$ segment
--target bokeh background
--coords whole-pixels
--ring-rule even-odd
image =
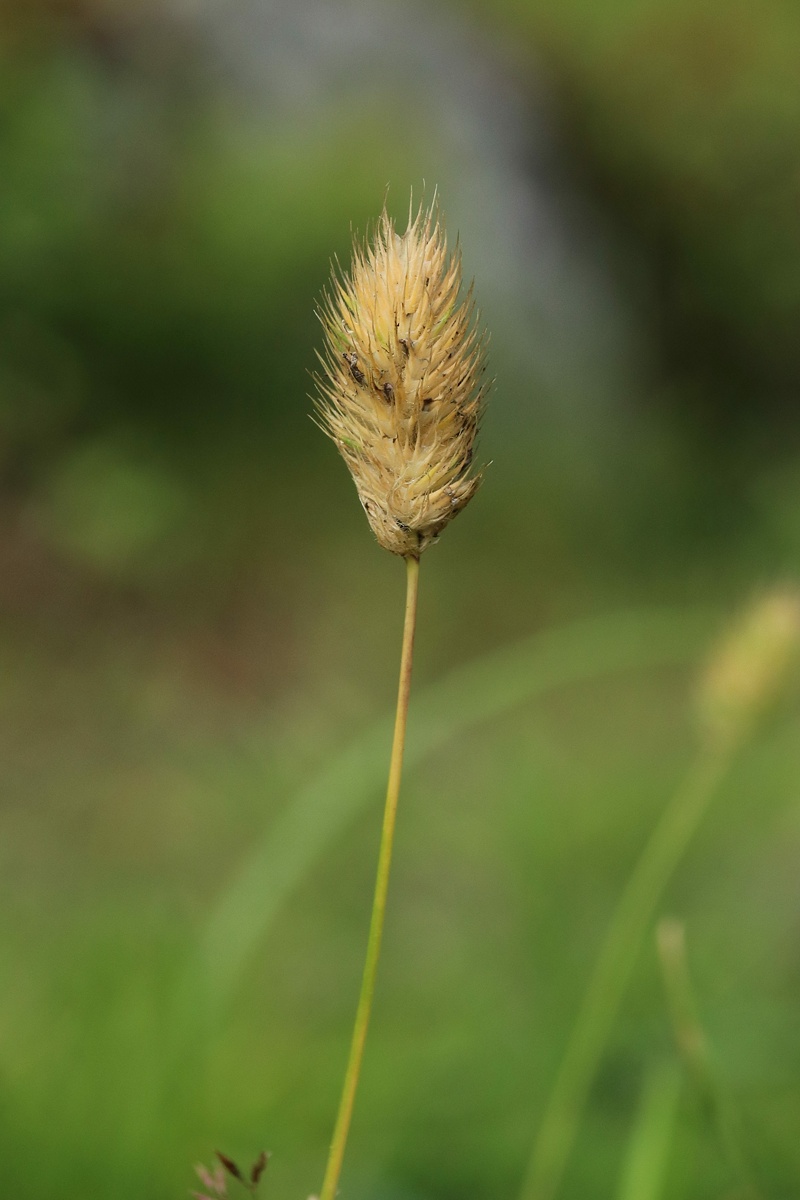
[[[349,1200],[493,1200],[518,1194],[535,1133],[612,908],[656,819],[695,751],[693,688],[714,632],[761,588],[800,576],[800,12],[791,3],[665,0],[140,0],[4,0],[0,7],[0,764],[0,1152],[4,1194],[19,1200],[158,1200],[187,1195],[196,1159],[274,1151],[263,1192],[271,1200],[304,1200],[320,1183],[357,994],[378,835],[386,716],[393,705],[403,597],[402,565],[374,545],[342,462],[307,417],[319,328],[313,311],[334,255],[346,262],[352,231],[437,189],[490,332],[494,394],[482,435],[485,487],[423,563],[416,696],[471,661],[540,636],[599,640],[609,669],[509,704],[501,715],[453,730],[408,770],[378,1000],[343,1185]],[[765,720],[741,756],[660,907],[685,921],[694,986],[721,1085],[738,1111],[743,1151],[765,1198],[800,1195],[800,713],[796,693]],[[644,1088],[659,1064],[676,1060],[653,941],[647,942],[606,1050],[562,1188],[565,1200],[618,1197]],[[706,1112],[685,1082],[671,1140],[663,1196],[702,1200],[739,1194]],[[660,612],[675,646],[660,663],[645,629]]]

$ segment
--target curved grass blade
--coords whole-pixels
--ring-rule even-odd
[[[408,731],[406,766],[407,772],[451,739],[558,688],[631,670],[643,670],[691,662],[704,647],[718,618],[707,610],[640,610],[587,619],[538,634],[468,663],[418,693]],[[209,1017],[229,1001],[245,968],[255,954],[285,899],[319,860],[333,840],[366,805],[380,798],[393,726],[388,715],[374,724],[333,760],[294,797],[246,860],[211,912],[200,945],[200,962],[193,965],[192,986],[200,979]]]

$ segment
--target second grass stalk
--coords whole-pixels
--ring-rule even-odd
[[[406,557],[407,580],[405,613],[397,706],[374,897],[365,964],[350,1051],[336,1123],[319,1200],[333,1200],[336,1194],[352,1116],[373,1000],[384,925],[405,740],[412,670],[418,594],[419,560],[414,557]]]

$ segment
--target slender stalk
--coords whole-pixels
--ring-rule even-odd
[[[385,915],[397,808],[401,779],[412,669],[418,591],[419,559],[407,556],[407,589],[397,707],[375,889],[365,963],[351,1045],[338,1112],[319,1200],[333,1200],[336,1194],[352,1116],[373,1000]]]
[[[741,1187],[741,1200],[760,1200],[761,1195],[753,1179],[744,1150],[738,1115],[722,1080],[716,1072],[707,1036],[701,1022],[688,963],[684,923],[666,917],[657,925],[656,938],[664,985],[675,1041],[706,1116],[714,1126],[721,1151]]]
[[[681,786],[665,808],[630,877],[618,903],[586,991],[537,1136],[520,1200],[555,1200],[583,1108],[613,1022],[649,924],[663,892],[728,769],[735,746],[732,739],[720,738],[703,747]]]

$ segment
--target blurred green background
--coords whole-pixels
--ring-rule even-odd
[[[402,565],[374,545],[341,460],[307,418],[319,328],[313,311],[331,263],[387,204],[401,220],[410,195],[438,193],[489,330],[495,386],[481,441],[487,478],[477,500],[423,561],[415,695],[482,655],[561,629],[555,656],[602,652],[608,666],[549,688],[512,686],[503,660],[496,716],[468,723],[470,680],[422,710],[453,724],[407,772],[378,998],[341,1195],[352,1200],[488,1200],[518,1195],[536,1130],[615,900],[695,749],[692,689],[715,631],[762,586],[800,576],[800,8],[783,2],[686,4],[678,0],[472,0],[330,0],[4,0],[0,7],[0,762],[0,1142],[5,1194],[17,1200],[163,1200],[188,1193],[196,1159],[274,1151],[262,1193],[272,1200],[305,1200],[321,1180],[360,977],[377,843],[386,729],[369,730],[394,704],[403,594]],[[746,747],[659,909],[685,919],[692,974],[721,1086],[738,1109],[743,1151],[764,1198],[800,1196],[800,707],[795,689]],[[647,1079],[676,1058],[653,941],[648,941],[611,1034],[563,1185],[564,1200],[619,1198]],[[683,1082],[660,1195],[688,1200],[742,1195],[689,1080]],[[663,654],[647,631],[659,612],[668,630]]]

